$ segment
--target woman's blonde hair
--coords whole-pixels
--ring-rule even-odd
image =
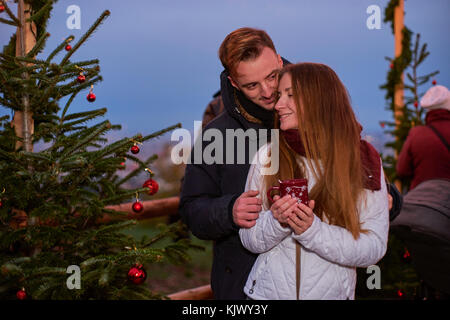
[[[330,224],[343,227],[350,231],[355,239],[359,237],[360,232],[364,232],[361,228],[357,206],[358,199],[363,190],[363,171],[360,153],[360,126],[351,107],[350,100],[346,89],[334,71],[326,65],[315,63],[300,63],[284,67],[280,74],[280,81],[284,74],[289,73],[292,79],[292,91],[297,111],[299,133],[305,148],[306,160],[316,180],[316,184],[309,192],[309,198],[315,200],[315,207],[314,211],[322,220],[325,216]],[[282,134],[280,134],[279,145],[280,154],[278,174],[265,176],[264,181],[264,189],[277,184],[279,180],[305,177],[305,163],[298,164],[296,153],[287,143]],[[279,129],[279,117],[275,115],[275,127]]]

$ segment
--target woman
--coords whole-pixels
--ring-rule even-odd
[[[333,70],[323,64],[302,63],[285,67],[280,74],[276,122],[280,127],[279,152],[279,170],[276,175],[261,176],[262,163],[266,163],[272,145],[266,145],[258,151],[259,162],[251,165],[245,190],[260,190],[264,196],[271,186],[277,185],[280,179],[308,178],[309,206],[298,204],[288,196],[279,199],[269,208],[268,198],[263,198],[264,208],[253,228],[239,230],[241,241],[248,250],[259,254],[243,290],[250,299],[354,299],[356,280],[356,267],[366,267],[377,263],[386,252],[389,225],[388,202],[386,186],[380,158],[376,150],[360,138],[361,128],[355,117],[345,88]]]

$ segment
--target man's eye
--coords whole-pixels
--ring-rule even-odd
[[[252,89],[256,88],[256,85],[255,84],[251,84],[247,86],[247,89],[253,90]]]

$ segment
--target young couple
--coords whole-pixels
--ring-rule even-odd
[[[260,149],[257,156],[261,159],[270,155],[270,151],[277,143],[279,150],[279,171],[273,175],[261,175],[262,164],[266,161],[229,164],[187,164],[180,200],[180,214],[195,236],[202,239],[214,240],[213,262],[211,284],[215,299],[354,299],[356,280],[356,268],[376,264],[386,252],[389,224],[389,201],[380,157],[374,148],[360,138],[361,128],[354,115],[346,89],[333,70],[323,64],[313,63],[291,64],[278,55],[271,39],[265,31],[249,28],[241,28],[230,33],[219,48],[219,57],[225,69],[221,75],[221,97],[225,111],[207,124],[204,129],[214,128],[224,133],[228,129],[280,129],[279,141],[271,141]],[[272,205],[265,196],[267,190],[283,179],[308,178],[309,206],[300,204],[289,196],[274,198]],[[203,141],[203,149],[211,142]],[[230,151],[224,146],[223,155]],[[244,151],[249,152],[248,141]]]

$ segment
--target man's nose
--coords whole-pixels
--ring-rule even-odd
[[[269,85],[267,83],[263,82],[261,88],[261,95],[265,98],[271,98],[273,94],[274,88],[273,88]]]

